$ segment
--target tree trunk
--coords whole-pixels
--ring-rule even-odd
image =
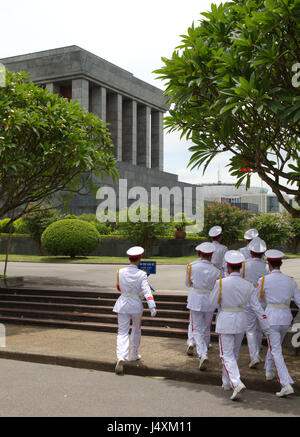
[[[6,247],[6,255],[4,269],[4,276],[6,276],[7,266],[8,262],[8,258],[10,246],[12,230],[13,223],[15,211],[15,209],[13,209],[12,214],[9,230],[9,235]]]

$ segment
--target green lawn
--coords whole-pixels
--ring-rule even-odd
[[[9,261],[28,262],[35,262],[58,263],[84,263],[117,264],[128,263],[128,258],[126,257],[91,256],[72,259],[65,257],[44,256],[26,255],[15,255],[11,254],[9,257]],[[159,264],[187,264],[187,263],[195,260],[197,256],[187,256],[183,257],[154,257],[150,260],[155,261]],[[286,258],[300,258],[300,254],[295,255],[291,254],[286,254]],[[0,261],[5,261],[5,255],[0,253]]]
[[[122,257],[94,256],[80,257],[73,259],[66,257],[45,256],[27,255],[17,255],[11,254],[8,259],[9,261],[26,262],[34,262],[57,263],[90,263],[113,264],[117,264],[128,263],[128,257]],[[151,258],[151,261],[157,261],[158,264],[185,264],[196,259],[196,256],[188,256],[186,257],[155,257]],[[0,253],[0,261],[5,261],[5,255]]]

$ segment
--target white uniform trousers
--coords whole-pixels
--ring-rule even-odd
[[[222,372],[222,383],[225,385],[230,385],[233,389],[241,383],[239,370],[237,362],[241,345],[244,335],[244,333],[237,333],[235,334],[219,334],[219,346],[220,356],[222,363],[223,367]]]
[[[247,330],[246,334],[247,338],[247,342],[249,351],[250,359],[251,361],[255,359],[256,358],[260,358],[260,355],[259,355],[262,342],[262,338],[263,334],[261,330],[257,321],[257,318],[254,312],[250,312],[250,310],[248,315],[247,313]]]
[[[257,329],[253,331],[247,331],[246,335],[247,337],[247,342],[249,351],[250,361],[254,360],[256,358],[261,359],[260,355],[260,351],[262,342],[263,334],[261,330]]]
[[[269,344],[268,350],[265,362],[265,370],[269,373],[277,371],[277,377],[278,381],[283,387],[289,384],[293,384],[294,382],[290,376],[283,357],[282,350],[282,343],[287,331],[290,327],[287,325],[271,325],[270,329]]]
[[[210,312],[198,311],[190,310],[190,322],[192,329],[192,334],[193,338],[199,358],[200,358],[204,355],[207,355],[207,352],[210,339],[210,331],[211,323],[213,316],[214,312]]]
[[[132,319],[131,345],[131,357],[137,356],[140,343],[141,335],[141,323],[142,313],[131,314],[123,313],[118,313],[118,324],[117,347],[117,359],[120,360],[128,361],[129,357],[129,347],[130,345],[129,336],[130,323]]]
[[[193,336],[193,328],[191,316],[191,312],[190,310],[189,321],[188,330],[188,334],[187,345],[190,346],[195,346],[195,342]]]

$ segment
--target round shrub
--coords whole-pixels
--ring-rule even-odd
[[[51,255],[60,255],[69,256],[73,258],[76,256],[86,256],[95,250],[98,246],[100,241],[100,237],[98,232],[94,226],[88,222],[77,219],[67,219],[69,220],[62,219],[50,224],[43,233],[41,240],[43,248]]]

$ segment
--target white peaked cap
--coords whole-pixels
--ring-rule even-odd
[[[258,237],[259,233],[256,229],[250,229],[246,231],[244,235],[244,239],[252,239]]]
[[[212,226],[214,227],[210,228],[209,232],[209,236],[211,237],[215,237],[219,236],[222,232],[222,227],[220,226]]]
[[[272,260],[276,261],[277,260],[281,260],[285,255],[284,253],[278,250],[272,249],[266,251],[265,255],[267,258],[267,260]]]
[[[215,247],[212,243],[208,242],[204,242],[196,247],[195,249],[197,252],[201,252],[206,254],[210,254],[214,252],[215,251]]]
[[[252,240],[249,244],[249,250],[255,253],[264,253],[267,249],[267,248],[265,241],[257,237],[253,239]]]
[[[138,246],[134,246],[127,250],[126,254],[130,257],[137,257],[141,256],[144,252],[144,249],[142,247]]]
[[[225,257],[224,258],[227,263],[234,265],[236,264],[240,264],[245,261],[245,258],[243,254],[236,250],[230,250],[225,253]]]

